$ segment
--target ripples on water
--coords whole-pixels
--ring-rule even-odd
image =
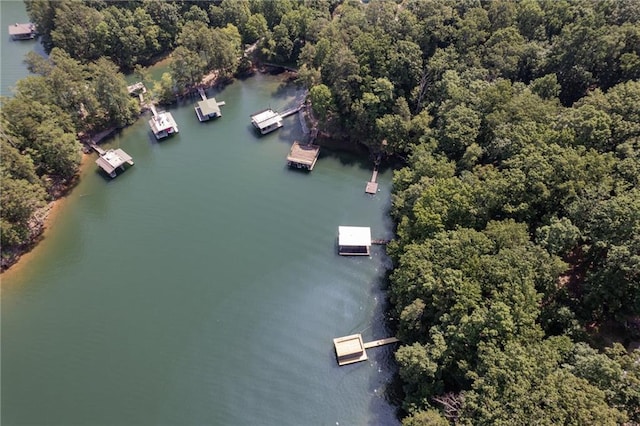
[[[301,138],[297,116],[286,118],[284,130],[259,138],[248,125],[250,114],[269,105],[283,110],[295,97],[296,88],[282,86],[276,77],[260,75],[209,94],[227,102],[221,119],[203,125],[197,121],[190,101],[172,110],[182,132],[175,137],[156,144],[143,119],[109,142],[131,154],[137,164],[113,180],[105,179],[90,163],[77,189],[71,194],[52,231],[23,272],[2,278],[2,424],[29,423],[52,424],[166,424],[363,425],[396,424],[393,407],[384,400],[394,369],[390,347],[368,350],[369,361],[338,368],[331,339],[360,331],[366,340],[388,336],[383,323],[383,277],[389,266],[382,247],[374,247],[372,258],[347,258],[336,255],[335,242],[338,225],[372,226],[374,238],[388,238],[392,229],[385,215],[389,204],[390,171],[379,176],[382,191],[374,197],[364,195],[364,186],[370,175],[369,165],[351,157],[324,154],[311,174],[286,169],[285,157],[293,140]]]

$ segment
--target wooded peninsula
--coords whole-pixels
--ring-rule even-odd
[[[259,61],[298,68],[296,83],[305,86],[321,133],[344,145],[365,146],[371,157],[402,166],[394,171],[391,214],[396,226],[396,235],[386,248],[394,266],[389,276],[390,323],[401,343],[395,354],[401,391],[399,416],[404,425],[558,425],[640,424],[640,37],[640,2],[633,0],[603,1],[581,0],[399,0],[395,1],[315,0],[181,1],[25,0],[29,16],[37,28],[49,57],[30,54],[25,60],[34,74],[16,83],[14,97],[3,98],[0,112],[2,269],[36,241],[41,231],[41,208],[73,186],[80,166],[82,139],[110,128],[121,128],[135,121],[141,111],[137,100],[128,94],[124,73],[135,72],[146,84],[154,101],[168,104],[199,86],[207,74],[225,78],[247,73]],[[169,55],[170,71],[153,83],[145,67]]]

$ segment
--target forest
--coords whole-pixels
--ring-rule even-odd
[[[78,134],[112,126],[123,126],[135,119],[137,108],[127,95],[122,72],[145,73],[144,68],[169,53],[172,69],[154,87],[155,96],[166,103],[198,84],[207,73],[232,76],[251,68],[250,50],[262,61],[298,67],[297,83],[306,86],[322,134],[348,145],[366,146],[371,156],[403,165],[394,171],[391,213],[397,234],[386,249],[394,264],[389,276],[390,324],[402,342],[395,354],[401,388],[399,416],[404,425],[491,424],[604,425],[640,423],[640,349],[640,287],[640,2],[575,0],[436,0],[358,1],[316,0],[180,1],[26,0],[28,11],[50,56],[26,58],[34,75],[18,82],[15,97],[2,100],[2,248],[24,243],[31,215],[52,196],[54,183],[74,178],[80,160]]]

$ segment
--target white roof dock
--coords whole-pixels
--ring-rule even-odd
[[[220,107],[225,105],[225,101],[217,102],[215,98],[199,101],[195,109],[196,113],[198,117],[199,121],[206,121],[212,118],[219,117],[222,115],[221,112]]]
[[[158,112],[149,120],[149,124],[153,132],[158,139],[165,137],[173,133],[178,133],[178,129],[177,124],[174,119],[170,112]]]
[[[369,227],[361,227],[339,226],[338,231],[338,237],[339,255],[363,255],[368,256],[370,253],[370,247],[372,243],[371,235],[371,231]]]
[[[115,177],[115,170],[125,164],[133,165],[134,164],[131,156],[121,149],[117,149],[113,150],[107,150],[104,154],[100,155],[96,161],[96,164],[112,177]]]
[[[271,109],[267,109],[254,114],[251,117],[252,124],[263,134],[267,133],[278,128],[282,127],[282,119],[281,115]]]

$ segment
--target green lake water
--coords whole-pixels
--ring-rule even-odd
[[[9,96],[13,93],[12,89],[17,81],[27,75],[28,71],[23,61],[24,56],[30,51],[35,51],[44,55],[44,51],[38,40],[18,41],[12,41],[8,33],[8,26],[17,23],[24,23],[29,21],[25,8],[24,2],[13,0],[0,0],[0,20],[2,27],[0,31],[0,95],[5,96]]]
[[[394,370],[392,346],[370,349],[368,361],[338,368],[331,339],[360,331],[366,341],[392,335],[384,326],[384,275],[390,265],[382,247],[374,245],[371,257],[341,257],[335,252],[338,225],[371,226],[373,238],[391,238],[393,229],[389,217],[391,171],[379,173],[380,192],[373,197],[363,193],[372,165],[357,158],[324,150],[312,173],[289,170],[284,161],[292,142],[303,137],[297,115],[288,117],[279,131],[260,138],[251,128],[249,114],[269,106],[282,110],[293,104],[299,92],[295,87],[283,85],[279,77],[260,74],[208,93],[226,102],[219,120],[199,124],[193,109],[195,98],[171,109],[181,133],[158,143],[148,130],[148,114],[104,145],[123,148],[136,163],[112,180],[99,173],[92,157],[83,171],[80,182],[61,207],[46,238],[18,269],[2,275],[1,314],[1,425],[162,425],[396,425],[395,409],[386,399]],[[16,46],[2,36],[2,90],[16,82],[4,71],[21,67],[14,51],[38,48],[31,44]],[[2,2],[2,22],[25,18],[23,4]]]

